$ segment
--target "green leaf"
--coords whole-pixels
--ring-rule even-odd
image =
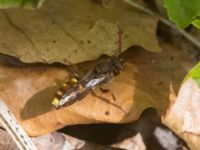
[[[27,8],[31,9],[40,7],[44,0],[0,0],[0,8],[5,8],[16,7],[20,7]]]
[[[193,78],[197,83],[200,88],[200,61],[196,66],[189,71],[183,82],[190,78]]]
[[[200,20],[199,19],[195,19],[192,23],[195,27],[200,29]]]
[[[193,21],[198,17],[200,16],[200,0],[169,0],[165,0],[165,6],[167,9],[168,15],[171,20],[180,28],[184,28],[186,27]],[[199,22],[198,24],[196,24],[196,20],[194,24],[195,26],[199,26]]]

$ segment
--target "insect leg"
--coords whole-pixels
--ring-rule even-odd
[[[111,93],[112,98],[115,102],[117,100],[115,95],[112,91]]]
[[[109,90],[111,89],[106,89],[102,87],[102,86],[101,84],[99,88],[101,92],[106,93],[111,92],[112,99],[115,101],[117,100],[115,94],[114,93]]]
[[[93,91],[95,90],[91,90],[91,92],[92,96],[96,97],[105,102],[106,103],[107,103],[117,108],[123,112],[125,114],[127,114],[127,112],[120,106],[114,103],[110,102],[110,100],[104,97],[98,95]]]
[[[110,89],[103,88],[103,84],[102,86],[101,84],[99,88],[102,93],[106,93],[110,92]]]

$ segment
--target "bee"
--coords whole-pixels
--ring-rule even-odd
[[[80,79],[79,79],[77,75],[73,76],[66,82],[62,84],[62,85],[56,93],[55,97],[52,102],[52,104],[55,108],[59,108],[65,105],[69,105],[77,101],[82,99],[85,96],[93,89],[98,85],[102,85],[112,79],[120,73],[120,72],[123,68],[124,59],[120,57],[121,51],[121,37],[123,32],[122,31],[120,27],[119,28],[119,33],[118,31],[119,37],[119,54],[113,56],[108,59],[104,60],[103,62],[99,63],[87,73]]]

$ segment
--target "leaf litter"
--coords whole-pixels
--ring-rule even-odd
[[[112,91],[108,93],[102,93],[97,87],[95,90],[96,94],[101,97],[95,97],[89,94],[86,97],[72,105],[58,110],[52,110],[51,102],[57,89],[57,85],[56,81],[61,81],[67,78],[69,75],[65,68],[59,67],[26,67],[0,66],[1,71],[0,71],[3,76],[0,81],[1,97],[9,107],[28,134],[32,136],[36,136],[51,132],[68,125],[95,123],[101,123],[105,122],[110,123],[125,123],[137,120],[143,110],[149,107],[153,107],[157,109],[159,114],[164,115],[169,106],[169,98],[173,94],[170,90],[171,85],[177,92],[179,87],[181,80],[186,73],[185,69],[182,65],[190,62],[185,53],[167,44],[161,43],[163,53],[154,53],[148,52],[138,47],[128,50],[123,56],[126,61],[124,71],[111,82],[104,86]],[[88,67],[88,64],[92,64],[92,62],[79,64],[80,68]],[[116,101],[112,99],[111,92],[115,93]],[[172,55],[175,59],[173,60],[169,59]]]
[[[41,9],[33,12],[25,10],[13,9],[0,11],[0,18],[2,18],[0,24],[0,38],[0,51],[4,54],[13,56],[26,63],[41,62],[50,63],[59,62],[65,64],[78,63],[90,60],[95,60],[103,54],[110,55],[115,54],[118,47],[116,43],[117,39],[117,26],[120,25],[124,31],[123,43],[123,50],[125,50],[133,45],[137,45],[141,47],[135,47],[125,52],[124,57],[126,61],[125,68],[120,75],[110,83],[105,85],[116,95],[117,101],[112,100],[111,93],[101,93],[97,87],[94,91],[101,97],[94,97],[89,94],[82,100],[71,106],[63,108],[59,110],[52,110],[51,106],[51,102],[60,82],[66,79],[71,74],[62,67],[37,66],[33,67],[19,67],[9,66],[1,63],[0,68],[0,82],[1,96],[28,134],[32,136],[36,136],[45,134],[63,127],[67,125],[97,123],[125,123],[137,120],[142,112],[147,108],[152,107],[157,109],[160,116],[168,118],[165,114],[174,101],[182,79],[187,70],[184,65],[191,65],[191,61],[186,52],[164,43],[160,43],[163,53],[149,53],[160,51],[155,34],[157,18],[142,13],[124,4],[119,7],[120,1],[115,2],[111,1],[105,8],[98,4],[86,0],[86,4],[82,5],[82,1],[63,1],[61,0],[57,3],[50,1]],[[176,130],[177,126],[171,125],[171,120],[162,121],[170,126],[180,135],[184,138],[187,136],[181,134]],[[96,61],[85,63],[77,65],[81,68],[87,68]],[[198,140],[190,134],[191,138],[187,141],[193,146]],[[89,8],[98,9],[94,14],[89,13]]]
[[[200,113],[199,108],[200,104],[199,100],[200,96],[200,90],[198,84],[191,78],[189,78],[182,86],[177,97],[176,101],[173,101],[171,106],[168,111],[166,115],[163,119],[163,122],[176,132],[176,133],[186,141],[187,141],[188,145],[191,149],[197,150],[199,147],[200,138],[199,140],[200,130],[199,123]]]

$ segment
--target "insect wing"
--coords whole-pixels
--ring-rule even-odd
[[[93,88],[100,83],[105,80],[106,76],[102,76],[102,77],[90,80],[90,81],[85,84],[85,89],[92,89]]]
[[[60,101],[60,106],[67,105],[73,102],[73,100],[75,100],[78,96],[80,92],[78,89],[78,84],[75,85],[68,89],[68,91],[66,91],[66,92],[63,96]]]

